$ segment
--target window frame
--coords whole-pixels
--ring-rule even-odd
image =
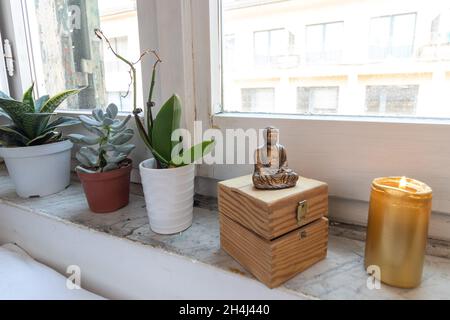
[[[399,13],[388,15],[376,16],[371,18],[370,23],[369,44],[371,40],[372,34],[372,29],[373,25],[372,24],[375,19],[389,18],[389,43],[387,48],[384,48],[389,50],[385,57],[381,58],[371,58],[372,52],[371,53],[372,46],[369,45],[369,51],[368,54],[370,60],[375,61],[380,61],[393,58],[397,60],[397,57],[393,57],[392,54],[393,47],[392,43],[394,32],[395,17],[414,15],[414,24],[413,31],[416,36],[417,23],[418,13],[416,12],[406,12],[404,13]],[[407,58],[411,58],[413,56],[416,42],[415,36],[412,40],[411,47],[411,55]]]
[[[347,204],[330,210],[335,210],[340,219],[345,218],[345,210],[353,210],[350,222],[363,225],[367,223],[367,210],[355,212],[354,204],[367,209],[370,192],[370,185],[373,179],[381,176],[398,175],[406,175],[422,180],[435,188],[433,211],[439,214],[450,215],[450,186],[446,182],[450,177],[447,161],[450,157],[450,126],[450,118],[401,117],[325,115],[272,114],[224,112],[222,108],[222,81],[221,30],[220,0],[209,0],[209,8],[197,6],[198,10],[193,12],[193,21],[200,33],[197,37],[203,39],[209,37],[210,41],[194,42],[194,52],[207,53],[209,63],[196,64],[196,90],[207,88],[212,91],[201,95],[207,99],[199,101],[197,119],[209,122],[211,127],[224,131],[228,129],[261,129],[272,124],[281,130],[281,142],[287,146],[289,153],[289,164],[303,175],[329,182],[331,197]],[[221,180],[235,177],[252,171],[252,166],[200,166],[199,175]],[[388,154],[389,161],[379,161],[383,154]],[[313,132],[317,133],[317,137],[311,136]],[[417,161],[410,161],[411,157]]]
[[[305,25],[305,46],[306,58],[307,64],[318,64],[315,62],[309,62],[310,60],[309,56],[311,53],[308,49],[308,28],[315,27],[319,27],[319,25],[322,29],[322,34],[321,43],[322,47],[320,52],[321,56],[327,53],[326,46],[327,40],[329,36],[327,36],[327,28],[331,25],[335,24],[339,24],[342,25],[343,31],[344,33],[345,31],[345,21],[331,21],[329,22],[324,22]],[[332,59],[331,58],[329,62],[327,59],[323,59],[325,60],[318,62],[321,64],[332,64],[336,62]],[[342,60],[343,49],[340,53],[341,57],[335,60]]]
[[[0,29],[0,91],[7,93],[5,94],[9,94],[9,87],[8,80],[5,57],[4,52],[2,35]]]

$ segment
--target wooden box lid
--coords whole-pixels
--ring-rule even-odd
[[[253,186],[252,177],[253,176],[249,175],[219,183],[219,212],[264,238],[270,240],[277,238],[328,215],[328,185],[322,182],[301,177],[296,187],[282,190],[258,190]]]

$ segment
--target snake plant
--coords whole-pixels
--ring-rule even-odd
[[[9,124],[4,125],[0,125],[0,146],[5,147],[23,147],[43,145],[61,141],[62,137],[62,133],[56,130],[59,128],[79,124],[79,120],[71,117],[60,117],[52,119],[55,114],[56,109],[70,96],[78,94],[81,90],[70,90],[62,92],[52,97],[47,95],[35,100],[33,96],[34,84],[23,94],[22,101],[17,101],[0,91],[0,116],[9,120]]]
[[[134,131],[131,129],[127,129],[127,124],[131,118],[131,115],[123,120],[117,120],[118,109],[116,105],[110,104],[104,114],[103,109],[95,109],[92,113],[92,117],[84,116],[80,116],[79,118],[83,125],[93,136],[89,137],[78,134],[72,134],[67,137],[74,143],[82,146],[76,157],[81,164],[76,170],[86,173],[100,173],[107,172],[118,169],[127,163],[129,154],[135,149],[134,145],[127,143],[134,137]]]

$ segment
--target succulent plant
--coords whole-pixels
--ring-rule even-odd
[[[0,117],[4,117],[10,120],[10,124],[4,125],[0,125],[0,146],[7,147],[22,147],[43,145],[60,141],[62,137],[62,133],[57,130],[57,128],[79,124],[80,120],[70,117],[61,117],[52,119],[55,114],[56,109],[70,96],[78,94],[81,90],[70,90],[62,92],[52,97],[47,95],[35,100],[33,96],[34,84],[25,92],[21,101],[17,101],[6,94],[0,91]]]
[[[134,137],[134,131],[126,127],[131,118],[131,114],[123,120],[116,119],[118,112],[117,105],[111,104],[104,113],[102,109],[95,109],[92,113],[92,117],[82,115],[79,118],[84,127],[94,135],[90,136],[86,136],[79,134],[72,134],[68,136],[71,141],[76,144],[82,146],[76,157],[81,164],[76,170],[86,173],[102,173],[118,169],[122,166],[127,163],[129,154],[135,149],[134,145],[127,143]]]

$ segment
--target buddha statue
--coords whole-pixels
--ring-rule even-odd
[[[253,177],[254,186],[258,189],[267,190],[276,190],[290,188],[296,186],[299,176],[292,170],[288,168],[286,149],[283,146],[279,144],[279,130],[272,127],[270,127],[265,129],[265,145],[259,148],[256,152],[255,161],[256,159],[255,171]]]

